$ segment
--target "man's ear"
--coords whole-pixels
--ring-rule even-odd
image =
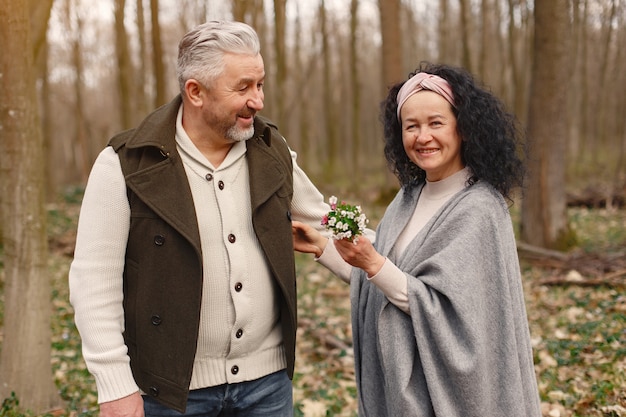
[[[185,82],[184,91],[188,101],[193,105],[198,107],[202,106],[203,101],[203,97],[206,93],[206,91],[203,87],[197,80],[193,79],[189,79]]]

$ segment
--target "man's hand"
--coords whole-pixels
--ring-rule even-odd
[[[292,221],[292,231],[294,247],[294,250],[305,253],[312,253],[319,258],[322,254],[325,247],[328,241],[328,239],[321,235],[317,230],[310,226],[301,222],[296,221]]]
[[[100,404],[100,417],[144,417],[144,411],[143,400],[139,392],[137,392],[126,397],[116,400]]]

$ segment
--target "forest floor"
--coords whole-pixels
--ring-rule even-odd
[[[626,210],[613,210],[571,208],[567,213],[578,238],[576,249],[564,254],[525,248],[520,249],[525,294],[543,417],[626,416]],[[314,262],[309,255],[297,254],[299,315],[296,367],[294,382],[295,415],[309,417],[332,416],[356,416],[356,403],[350,321],[349,287]],[[53,278],[53,335],[52,346],[54,378],[67,407],[53,414],[57,416],[97,416],[95,384],[82,359],[79,338],[73,320],[73,312],[68,300],[67,275],[74,245],[79,196],[71,197],[65,203],[49,208],[50,268]],[[0,416],[19,416],[10,412],[15,399],[5,399]],[[2,317],[2,306],[0,302],[0,326]]]

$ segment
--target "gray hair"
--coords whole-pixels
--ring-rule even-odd
[[[254,29],[245,23],[230,21],[210,21],[196,27],[186,34],[179,43],[176,71],[181,93],[183,93],[185,82],[192,78],[197,80],[207,87],[224,71],[223,55],[227,53],[243,54],[255,56],[260,53],[260,42],[257,34]]]

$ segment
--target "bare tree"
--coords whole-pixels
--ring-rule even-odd
[[[167,100],[166,93],[165,69],[163,59],[163,52],[161,36],[161,29],[159,21],[159,0],[150,0],[151,22],[152,57],[153,59],[153,70],[155,81],[155,107],[165,104]]]
[[[530,95],[528,128],[529,144],[529,172],[522,205],[522,240],[533,245],[551,248],[561,248],[569,232],[566,213],[565,182],[565,154],[568,129],[567,115],[563,110],[567,108],[567,93],[570,87],[568,81],[570,73],[568,66],[570,30],[568,10],[568,0],[536,0],[534,5],[535,21],[535,33],[531,91]]]
[[[607,92],[608,79],[611,73],[611,65],[613,38],[615,34],[617,7],[618,0],[611,0],[609,5],[610,9],[608,17],[605,24],[606,32],[604,35],[604,42],[599,46],[602,51],[602,57],[600,63],[600,70],[601,68],[599,91],[603,92]],[[593,119],[594,123],[594,131],[598,140],[596,144],[605,148],[609,145],[607,137],[608,132],[607,128],[611,122],[612,116],[607,110],[613,94],[601,94],[599,100],[597,114]],[[600,153],[596,152],[593,154],[597,157]]]
[[[131,101],[133,95],[131,90],[132,82],[132,66],[129,53],[128,38],[124,21],[126,0],[115,0],[114,4],[115,40],[115,44],[118,72],[118,86],[120,118],[122,129],[129,129],[134,123],[132,115],[135,107]]]
[[[358,16],[359,4],[358,0],[351,0],[350,7],[350,32],[349,53],[350,57],[349,64],[350,69],[351,101],[351,120],[352,146],[351,159],[353,172],[360,172],[359,167],[359,154],[361,151],[361,133],[360,128],[361,122],[360,118],[361,114],[361,107],[360,103],[361,97],[361,89],[359,77],[358,34],[358,25],[359,21]],[[360,182],[356,175],[352,175],[353,186],[358,189]]]
[[[478,73],[483,80],[491,80],[488,72],[493,67],[489,64],[494,64],[493,53],[497,48],[494,47],[495,41],[495,35],[498,33],[493,30],[494,23],[492,17],[493,9],[490,0],[482,0],[481,15],[481,41],[479,46]]]
[[[588,0],[582,0],[583,13],[581,18],[580,49],[581,60],[580,77],[582,90],[578,114],[580,115],[579,132],[581,132],[581,147],[588,146],[592,139],[587,137],[591,132],[590,126],[593,112],[589,111],[590,103],[590,97],[591,83],[589,78],[591,63],[589,51],[589,44],[588,39],[590,30],[589,25],[589,8]],[[587,152],[580,152],[577,158],[578,162],[583,162],[582,157]],[[590,146],[586,151],[592,152]]]
[[[135,114],[139,117],[143,117],[148,110],[148,99],[146,90],[147,76],[150,67],[147,50],[146,31],[145,24],[143,0],[136,0],[136,20],[138,36],[139,62],[138,71],[136,71],[136,110]],[[134,120],[132,124],[136,124],[140,120]]]
[[[24,1],[5,1],[0,9],[0,48],[3,52],[0,57],[0,129],[3,139],[3,151],[0,156],[2,240],[4,247],[5,290],[4,295],[4,335],[0,360],[0,398],[8,398],[13,391],[19,399],[21,408],[39,414],[59,407],[61,402],[53,381],[51,366],[51,283],[47,271],[46,214],[44,210],[44,190],[43,137],[39,117],[36,87],[35,50],[38,35],[47,24],[49,12],[38,13],[32,16],[41,20],[33,23],[37,30],[31,30],[30,5]]]
[[[460,41],[462,46],[462,66],[473,73],[474,69],[472,65],[471,48],[472,31],[471,24],[471,5],[469,4],[469,0],[459,0],[460,10],[459,9],[460,17],[460,25],[461,37]]]
[[[618,115],[615,129],[616,153],[617,157],[615,162],[612,183],[613,199],[616,199],[621,190],[621,195],[626,194],[626,120],[623,115]],[[626,30],[624,25],[626,18],[626,6],[625,4],[618,22],[618,27],[621,28],[618,38],[618,44],[623,47],[616,46],[616,52],[615,63],[622,63],[626,57],[624,53],[624,45],[626,45]],[[613,65],[613,78],[616,85],[626,86],[626,76],[620,64]],[[626,97],[623,93],[614,95],[616,100],[614,108],[618,109],[622,109],[626,108]]]
[[[530,31],[528,22],[529,8],[525,0],[508,0],[508,33],[509,69],[511,73],[513,88],[513,108],[515,113],[521,121],[526,121],[528,104],[527,100],[528,90],[528,79],[527,74],[531,66],[533,58],[528,45],[532,37],[527,34]],[[519,24],[515,23],[519,20]]]
[[[401,29],[399,24],[400,20],[400,0],[378,0],[380,16],[380,21],[382,40],[383,92],[384,95],[388,87],[404,78],[403,70]]]
[[[37,70],[36,78],[40,81],[41,85],[42,119],[43,149],[44,155],[49,155],[51,147],[50,142],[51,135],[50,120],[51,111],[49,96],[48,67],[48,55],[47,30],[53,2],[53,0],[46,0],[44,1],[34,0],[29,1],[31,21],[31,29],[34,52],[34,63]],[[56,195],[57,184],[56,177],[54,174],[56,170],[50,170],[50,158],[44,157],[44,167],[46,182],[45,193],[46,191],[46,202],[52,196]]]
[[[322,89],[324,108],[326,143],[327,155],[325,164],[326,168],[324,171],[326,180],[331,180],[335,174],[336,164],[338,153],[337,116],[335,109],[332,81],[331,78],[331,54],[328,24],[329,20],[324,0],[320,1],[319,16],[321,24],[322,57],[323,65],[322,71],[323,73],[323,84]]]
[[[263,0],[232,0],[232,9],[233,17],[235,20],[247,23],[258,30],[261,26],[261,15],[264,9]]]
[[[451,62],[450,34],[449,23],[449,0],[439,0],[438,38],[438,46],[439,60],[442,62]]]
[[[285,42],[286,22],[286,6],[287,0],[274,0],[274,54],[275,73],[273,91],[277,99],[274,104],[275,108],[274,112],[278,126],[284,128],[287,124],[285,108],[286,99],[287,65],[287,58]]]
[[[300,92],[303,96],[307,96],[307,93],[310,83],[304,81],[311,78],[309,71],[312,71],[314,67],[313,63],[306,62],[306,56],[302,47],[303,43],[303,26],[301,23],[301,15],[298,10],[296,14],[294,48],[296,74],[298,75],[296,82],[303,87]],[[301,152],[299,158],[303,167],[309,168],[313,163],[314,159],[313,145],[311,141],[310,126],[311,122],[310,117],[311,112],[307,110],[303,111],[301,106],[292,105],[288,108],[296,108],[298,112],[298,116],[299,122],[296,130],[297,134],[296,140],[300,147]],[[313,43],[316,35],[316,31],[312,31],[311,36]]]
[[[83,181],[87,179],[91,167],[90,146],[87,136],[87,123],[85,111],[84,94],[83,90],[84,86],[84,74],[83,49],[81,41],[83,29],[83,19],[79,10],[79,6],[75,0],[66,0],[66,13],[68,22],[73,22],[73,25],[70,23],[71,29],[71,50],[72,62],[75,73],[74,82],[74,93],[75,97],[74,110],[75,130],[74,135],[75,139],[74,143],[79,145],[75,147],[76,157]]]

